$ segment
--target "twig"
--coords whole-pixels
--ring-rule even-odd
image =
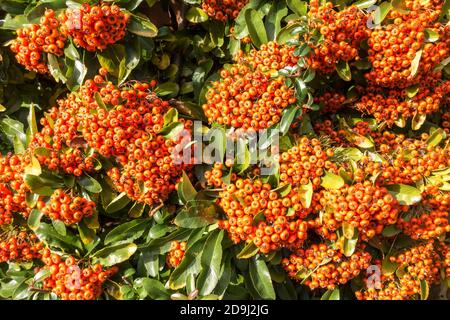
[[[149,216],[151,217],[160,209],[164,206],[163,202],[162,201],[159,205],[150,211]]]

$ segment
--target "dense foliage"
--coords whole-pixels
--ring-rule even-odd
[[[450,274],[449,212],[450,208],[450,0],[337,0],[333,2],[289,0],[103,0],[3,0],[0,4],[0,143],[0,299],[334,299],[447,299]],[[240,139],[245,133],[266,128],[270,136],[261,142],[262,154]],[[278,147],[269,145],[276,132],[280,132]],[[195,140],[199,133],[214,135],[214,139]],[[263,169],[273,159],[271,174],[264,174]],[[238,152],[229,158],[230,140]],[[205,156],[215,146],[214,155]]]

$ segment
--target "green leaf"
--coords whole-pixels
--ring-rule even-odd
[[[128,31],[142,37],[156,37],[158,33],[158,29],[150,20],[145,17],[139,16],[132,14],[129,22],[127,26]]]
[[[391,194],[398,200],[400,204],[405,205],[412,205],[421,201],[421,191],[416,188],[408,185],[402,184],[395,184],[397,185],[392,185],[386,186],[386,187]]]
[[[412,130],[419,130],[423,124],[426,120],[427,116],[427,114],[424,114],[416,112],[413,117],[412,120],[411,126]]]
[[[138,220],[133,220],[122,224],[111,230],[106,236],[104,240],[105,245],[108,245],[112,243],[124,241],[125,242],[132,242],[142,236],[147,228],[150,220],[146,219],[136,219]]]
[[[115,245],[106,247],[94,253],[91,257],[104,266],[109,267],[127,260],[134,254],[137,249],[136,244],[132,243],[124,243]]]
[[[258,253],[259,252],[259,248],[251,241],[252,242],[247,243],[243,249],[238,253],[236,257],[239,259],[248,259],[252,257]]]
[[[33,209],[30,214],[28,218],[27,223],[30,229],[34,231],[35,229],[36,231],[39,226],[40,225],[42,216],[44,215],[42,211],[37,209]]]
[[[280,132],[281,135],[285,135],[288,131],[293,121],[298,110],[298,106],[291,106],[289,107],[283,111],[282,117],[279,124]]]
[[[27,119],[31,136],[34,136],[38,131],[36,120],[35,108],[35,104],[33,103],[32,102],[29,106],[29,113]]]
[[[164,82],[166,83],[159,84],[156,89],[155,91],[157,92],[159,96],[175,96],[178,94],[179,90],[179,86],[177,83],[169,82]]]
[[[182,209],[177,215],[174,221],[175,224],[180,227],[192,229],[203,227],[217,222],[217,213],[214,206],[210,203],[195,203],[188,209]]]
[[[186,204],[189,201],[194,200],[197,194],[197,192],[190,181],[190,180],[186,173],[183,171],[182,175],[182,179],[178,186],[178,194],[182,203]]]
[[[286,2],[289,8],[296,14],[300,17],[306,15],[307,11],[307,5],[306,1],[292,0],[287,0]]]
[[[382,273],[387,276],[394,274],[398,267],[398,264],[390,261],[389,256],[386,256],[382,262]]]
[[[201,257],[201,264],[202,270],[198,277],[197,282],[197,287],[199,291],[199,295],[205,296],[212,293],[218,282],[220,277],[220,272],[222,260],[222,242],[224,234],[223,230],[211,233],[208,237],[205,243],[203,251]]]
[[[170,108],[166,113],[164,116],[164,123],[163,127],[164,127],[170,124],[178,121],[178,113],[177,109],[173,108]]]
[[[32,192],[36,193],[40,195],[49,196],[51,196],[56,189],[64,187],[64,184],[58,181],[42,178],[44,177],[27,174],[25,176],[25,181],[30,188]]]
[[[128,213],[129,217],[133,218],[137,218],[141,217],[144,211],[145,207],[145,205],[141,203],[135,202],[131,208],[130,209]]]
[[[3,118],[0,123],[0,127],[5,135],[12,141],[14,141],[14,137],[18,137],[19,141],[23,144],[25,144],[26,138],[26,136],[24,132],[24,127],[22,123],[16,120],[9,118]]]
[[[85,174],[78,179],[78,183],[85,189],[90,192],[95,193],[100,193],[102,190],[102,188],[100,184],[97,180],[86,174]]]
[[[340,292],[339,288],[338,288],[331,290],[327,290],[322,296],[320,300],[340,300]]]
[[[119,85],[123,83],[128,77],[131,73],[138,65],[140,61],[141,57],[141,46],[139,40],[136,39],[131,45],[126,46],[125,51],[125,59],[121,61],[119,66],[118,83]]]
[[[392,6],[390,2],[382,2],[374,13],[373,21],[375,25],[380,25],[392,8]]]
[[[106,50],[97,53],[97,57],[100,65],[108,71],[108,73],[118,78],[121,62],[125,60],[125,56],[126,52],[124,46],[120,44],[114,44],[109,46],[108,46]]]
[[[425,40],[428,42],[436,42],[439,38],[439,34],[435,31],[431,29],[425,29]]]
[[[400,233],[402,230],[397,228],[395,225],[389,225],[384,228],[381,234],[385,237],[392,237]]]
[[[69,251],[74,251],[75,249],[82,250],[82,245],[80,239],[76,237],[71,234],[67,234],[64,236],[57,232],[52,225],[45,223],[41,222],[38,228],[34,231],[38,238],[42,241],[47,245],[51,247],[54,247]]]
[[[306,208],[310,208],[313,196],[313,186],[311,182],[309,180],[307,185],[301,185],[298,187],[299,197],[300,195],[300,200],[302,204],[302,206]]]
[[[288,14],[288,10],[285,1],[275,1],[272,5],[267,16],[265,23],[265,27],[267,31],[268,38],[271,40],[275,40],[281,28],[281,22],[282,18]]]
[[[322,178],[321,186],[325,188],[326,189],[338,189],[344,186],[345,182],[343,178],[338,175],[332,173],[328,171],[326,171],[324,176]]]
[[[60,81],[64,83],[68,80],[65,74],[61,69],[58,59],[58,57],[53,54],[49,53],[47,55],[48,64],[48,68],[50,72],[54,79],[58,82]]]
[[[253,257],[249,262],[249,272],[250,278],[255,290],[262,299],[269,299],[274,300],[276,297],[275,292],[270,274],[267,266],[265,261],[261,258],[257,257]]]
[[[421,300],[427,300],[429,295],[429,287],[427,281],[425,279],[421,279],[423,280],[420,280],[420,296]]]
[[[417,51],[414,58],[413,59],[411,63],[410,72],[410,76],[413,77],[416,75],[418,70],[421,57],[422,53],[422,49],[421,49]]]
[[[336,70],[340,78],[344,80],[345,81],[350,81],[352,78],[350,68],[348,64],[348,62],[344,61],[339,61],[336,66]]]
[[[292,185],[290,184],[285,184],[287,185],[283,185],[275,189],[272,190],[276,192],[280,195],[281,199],[282,198],[286,197],[291,191],[292,189]]]
[[[343,243],[343,252],[346,257],[348,257],[352,256],[356,248],[356,246],[358,242],[358,235],[359,233],[357,228],[355,228],[354,227],[353,232],[346,232],[353,235],[349,238],[345,237]]]
[[[33,156],[32,155],[30,164],[24,168],[24,174],[29,175],[27,174],[38,176],[42,173],[41,167],[39,162],[36,157]]]
[[[442,140],[444,139],[445,135],[445,133],[443,129],[442,128],[438,128],[432,132],[427,140],[427,145],[433,147],[439,145]]]
[[[66,227],[63,221],[59,220],[52,220],[52,224],[55,230],[60,234],[64,236],[68,234],[67,233]]]
[[[406,93],[409,98],[413,98],[418,92],[420,87],[418,86],[420,85],[413,85],[405,89]]]
[[[127,196],[125,192],[123,192],[120,194],[115,198],[106,206],[105,211],[108,213],[113,213],[118,211],[122,209],[127,206],[127,204],[131,201]]]
[[[208,20],[208,16],[206,12],[204,12],[201,8],[193,6],[187,11],[185,17],[189,22],[194,23],[199,23],[204,22]]]
[[[161,135],[166,139],[168,139],[168,140],[177,138],[184,128],[184,126],[182,123],[178,122],[173,122],[166,126],[162,128],[162,130],[158,133]]]
[[[265,29],[262,17],[260,13],[256,9],[252,9],[245,12],[245,19],[250,36],[252,40],[256,47],[260,47],[263,44],[267,43],[268,41],[267,35]]]
[[[72,63],[68,64],[68,68],[67,72],[65,76],[67,78],[66,83],[67,87],[71,90],[74,91],[78,89],[81,85],[83,82],[88,70],[84,63],[80,60],[74,60],[76,61],[68,60]]]
[[[80,237],[84,245],[88,245],[93,243],[96,238],[96,234],[95,231],[89,228],[88,227],[85,223],[86,222],[82,221],[78,223],[78,229]]]
[[[153,300],[169,300],[170,298],[170,294],[169,292],[160,281],[154,279],[146,278],[139,278],[134,281],[134,287],[142,287],[150,298]]]
[[[360,0],[353,4],[354,5],[360,9],[366,9],[370,7],[376,3],[378,1],[376,0]]]

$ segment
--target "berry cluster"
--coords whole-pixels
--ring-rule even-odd
[[[202,0],[202,9],[213,19],[225,22],[229,20],[234,20],[238,16],[241,9],[247,4],[249,0]]]
[[[272,42],[260,48],[260,52],[254,51],[247,57],[241,56],[241,62],[221,71],[219,81],[214,81],[206,96],[207,101],[202,107],[210,123],[216,123],[237,128],[242,128],[246,129],[253,128],[254,130],[265,129],[280,121],[283,109],[296,102],[293,89],[286,86],[282,76],[272,79],[267,70],[276,66],[280,69],[284,66],[293,64],[294,59],[290,57],[291,50],[280,48]]]
[[[284,258],[282,264],[289,276],[300,281],[304,281],[304,284],[308,286],[312,289],[321,288],[332,290],[338,285],[344,284],[359,275],[361,271],[366,269],[370,266],[371,255],[363,250],[357,250],[351,256],[347,258],[338,250],[324,244],[314,244],[306,249],[299,249],[290,255],[289,258]]]
[[[167,254],[166,259],[166,264],[167,264],[169,268],[176,268],[181,262],[185,254],[187,242],[183,241],[182,242],[174,240],[171,244],[170,250]]]
[[[243,179],[239,178],[235,181],[225,186],[223,191],[219,194],[218,204],[225,212],[227,219],[219,222],[220,227],[227,230],[231,239],[236,243],[243,241],[252,241],[264,253],[275,250],[281,247],[296,247],[300,246],[307,236],[307,232],[308,224],[301,219],[312,211],[317,201],[316,199],[309,208],[304,205],[297,189],[292,189],[288,194],[284,195],[279,194],[277,190],[272,190],[270,185],[259,180]],[[258,215],[262,215],[266,221],[254,220]]]
[[[394,88],[404,88],[423,81],[426,76],[432,73],[435,66],[448,56],[448,45],[443,26],[436,22],[439,17],[442,7],[442,0],[436,0],[424,2],[415,0],[405,3],[410,12],[401,13],[396,10],[391,10],[387,16],[394,22],[387,25],[379,26],[368,30],[369,34],[368,44],[370,48],[368,52],[368,58],[372,65],[372,70],[365,75],[369,82],[383,87]],[[445,39],[434,43],[425,43],[426,38],[425,29],[433,30]],[[417,57],[421,60],[418,69],[413,66],[413,62]]]
[[[421,284],[421,280],[425,280],[430,285],[439,283],[440,277],[440,269],[446,266],[441,262],[446,259],[441,258],[437,249],[434,248],[434,244],[432,241],[425,244],[419,244],[397,255],[390,258],[391,262],[398,264],[398,270],[402,270],[402,272],[396,272],[396,275],[381,275],[380,284],[380,288],[370,287],[363,291],[354,292],[358,300],[410,300],[420,293]],[[445,250],[447,246],[443,245]]]
[[[38,259],[42,256],[40,253],[43,247],[43,243],[38,241],[36,234],[29,234],[24,231],[22,231],[17,234],[13,235],[9,235],[7,239],[0,241],[0,263],[4,262],[13,261],[30,261],[34,259]]]
[[[383,187],[374,186],[369,180],[362,183],[356,183],[350,186],[346,185],[339,189],[324,190],[320,201],[325,210],[322,219],[316,219],[316,226],[324,236],[326,236],[341,227],[344,222],[361,231],[363,238],[371,238],[382,231],[385,226],[397,223],[398,216],[402,209],[397,200]]]
[[[450,92],[450,81],[444,81],[439,84],[436,78],[427,77],[425,84],[419,86],[418,92],[412,99],[408,97],[404,90],[392,89],[386,92],[379,87],[372,87],[364,88],[362,96],[355,105],[355,108],[360,111],[371,115],[379,122],[385,122],[390,126],[402,117],[403,119],[411,118],[417,114],[422,115],[426,115],[438,111],[442,103]]]
[[[59,255],[51,252],[49,249],[44,249],[42,256],[42,260],[45,265],[43,268],[49,270],[50,276],[43,280],[43,289],[50,290],[63,300],[95,300],[102,294],[102,284],[119,269],[115,266],[106,270],[103,269],[102,265],[98,264],[92,266],[80,267],[81,263],[76,261],[74,257],[70,256],[64,259]]]
[[[71,37],[75,45],[82,47],[89,51],[105,50],[108,45],[113,44],[122,39],[125,35],[125,29],[127,25],[129,17],[126,13],[122,12],[119,6],[104,4],[91,6],[87,2],[79,8],[70,8],[65,11],[61,18],[62,28],[62,32],[66,35]]]
[[[290,184],[294,186],[306,185],[311,182],[313,187],[317,189],[321,182],[321,178],[325,172],[325,170],[331,170],[335,169],[335,165],[328,159],[333,156],[333,151],[331,148],[325,149],[320,141],[315,138],[310,139],[305,136],[297,139],[297,145],[280,154],[280,184]]]
[[[330,73],[334,71],[336,64],[340,61],[351,61],[359,58],[358,53],[359,46],[363,40],[367,38],[366,24],[367,18],[365,14],[355,6],[348,7],[341,11],[337,11],[333,10],[334,4],[329,2],[320,7],[318,0],[310,0],[309,20],[310,28],[318,30],[324,39],[318,44],[310,43],[312,50],[309,59],[309,64],[313,69],[318,70],[323,73]]]
[[[57,189],[52,194],[48,203],[46,205],[42,200],[38,204],[38,208],[41,208],[43,213],[51,219],[54,220],[61,220],[67,225],[75,224],[82,220],[85,217],[91,216],[95,211],[95,202],[86,199],[78,196],[75,197],[65,192],[61,189]]]
[[[46,62],[45,52],[61,56],[65,45],[66,37],[60,31],[60,21],[55,17],[55,13],[52,9],[47,9],[44,15],[40,20],[40,24],[34,24],[28,27],[17,30],[17,38],[12,41],[11,46],[11,51],[17,55],[15,55],[18,62],[24,66],[28,70],[44,74],[49,72]]]
[[[123,85],[119,88],[105,78],[107,72],[102,67],[100,74],[88,80],[82,85],[77,93],[71,93],[64,99],[58,100],[58,107],[52,108],[45,118],[41,119],[42,130],[33,137],[32,148],[37,155],[38,160],[52,170],[61,169],[65,172],[77,176],[95,169],[97,153],[104,157],[114,159],[118,164],[107,172],[119,192],[126,192],[131,199],[151,205],[163,202],[174,189],[181,175],[181,169],[187,169],[189,164],[177,165],[181,152],[189,142],[192,120],[178,119],[184,126],[183,134],[169,140],[159,134],[164,125],[164,115],[170,108],[169,103],[160,99],[150,89],[155,83],[150,84],[138,82]],[[40,152],[41,148],[48,149],[45,153]]]
[[[339,92],[326,92],[322,95],[317,96],[314,98],[314,102],[320,105],[321,105],[320,113],[324,114],[333,114],[342,109],[343,105],[346,100],[346,96],[343,94]]]
[[[9,154],[5,156],[0,156],[0,225],[5,224],[10,224],[12,221],[12,216],[14,212],[23,215],[26,219],[31,211],[31,209],[26,202],[26,194],[30,191],[28,187],[24,182],[22,172],[23,174],[24,169],[30,162],[30,158],[27,156]]]
[[[417,217],[413,217],[408,220],[400,218],[397,225],[403,232],[405,234],[409,236],[415,240],[426,240],[438,237],[443,234],[450,231],[450,226],[448,222],[448,211],[433,210],[429,212],[423,212]]]

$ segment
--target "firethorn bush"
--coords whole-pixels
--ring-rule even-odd
[[[238,0],[118,1],[79,0],[5,0],[0,2],[0,241],[0,299],[54,300],[211,299],[239,299],[406,300],[447,299],[450,282],[450,43],[450,0],[374,0],[346,1]],[[247,138],[259,132],[257,147]]]

